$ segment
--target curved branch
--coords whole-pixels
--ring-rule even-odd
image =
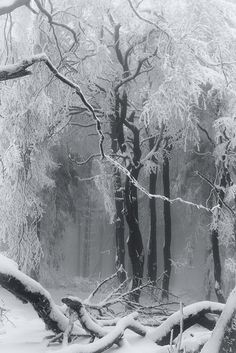
[[[77,36],[75,31],[67,25],[65,24],[54,21],[52,16],[41,4],[39,0],[34,0],[36,4],[39,9],[48,19],[48,21],[50,25],[54,25],[65,29],[70,32],[73,36],[74,37],[74,41],[75,43],[78,42]]]
[[[4,256],[0,254],[0,285],[14,295],[24,303],[30,303],[34,308],[38,315],[45,323],[48,329],[52,330],[53,332],[58,333],[64,332],[67,328],[69,321],[68,319],[56,305],[48,292],[37,282],[22,272],[18,270],[17,264],[11,260]],[[73,333],[78,334],[83,334],[84,331],[76,325]]]

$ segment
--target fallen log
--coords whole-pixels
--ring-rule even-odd
[[[99,338],[104,337],[108,332],[103,327],[98,324],[98,322],[93,319],[88,312],[81,301],[78,297],[74,297],[70,296],[68,297],[62,298],[62,302],[66,304],[70,309],[74,310],[77,314],[80,322],[85,331],[89,333],[93,336],[95,336]],[[135,316],[128,326],[126,327],[128,328],[139,335],[144,336],[145,336],[147,332],[145,327],[138,322],[139,321],[134,320]]]
[[[215,314],[220,315],[224,307],[224,304],[207,301],[203,301],[186,306],[183,310],[183,331],[184,331],[195,324],[199,324],[207,329],[212,330],[215,326],[216,320],[213,316],[210,318],[205,315],[210,314]],[[166,345],[170,342],[171,332],[173,329],[173,340],[179,335],[180,331],[180,325],[181,315],[180,310],[170,316],[166,321],[157,328],[152,331],[148,334],[148,337],[159,345]]]
[[[94,321],[88,312],[85,308],[82,302],[81,302],[79,298],[70,296],[71,297],[68,297],[62,298],[62,302],[66,304],[69,308],[76,312],[77,315],[82,327],[83,327],[85,331],[89,333],[92,337],[96,337],[101,338],[105,336],[108,332],[102,327]]]
[[[58,333],[66,331],[69,321],[68,319],[57,306],[54,302],[50,295],[48,291],[43,288],[40,284],[19,270],[17,265],[15,262],[0,254],[0,286],[1,286],[10,292],[24,303],[30,303],[33,307],[37,313],[39,317],[43,320],[47,328],[58,334]],[[84,334],[84,330],[78,326],[75,326],[73,333],[76,334]]]
[[[229,296],[226,303],[222,313],[216,325],[208,342],[206,343],[200,353],[225,353],[236,352],[236,286]]]
[[[108,349],[121,340],[123,336],[126,329],[132,329],[133,326],[135,326],[138,315],[137,313],[133,313],[129,315],[120,319],[114,329],[102,338],[92,343],[88,344],[76,344],[76,343],[66,347],[61,350],[61,353],[100,353],[107,350]],[[56,351],[50,351],[52,352],[50,353],[54,352]]]

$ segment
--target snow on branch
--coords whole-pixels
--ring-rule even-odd
[[[231,293],[225,305],[222,313],[213,331],[212,335],[201,351],[201,353],[220,353],[227,352],[227,353],[236,351],[236,286]]]
[[[68,307],[74,311],[75,311],[82,326],[85,330],[87,332],[93,337],[97,337],[100,338],[104,337],[108,332],[94,321],[88,312],[80,299],[76,297],[69,296],[69,297],[62,298],[62,302],[68,306]]]
[[[195,324],[199,324],[209,329],[213,329],[215,325],[215,318],[209,319],[205,314],[216,314],[220,315],[224,308],[224,304],[213,302],[207,301],[203,301],[186,306],[183,310],[183,331]],[[159,345],[166,345],[170,342],[171,332],[173,329],[173,339],[179,335],[181,328],[181,320],[182,316],[181,311],[178,311],[173,314],[162,324],[157,328],[147,335],[148,337]]]
[[[45,323],[48,329],[50,329],[56,333],[60,333],[66,331],[69,321],[68,319],[62,312],[54,302],[49,293],[37,282],[19,270],[17,264],[11,260],[4,256],[0,254],[0,285],[14,295],[24,303],[30,303],[34,308],[39,316]],[[73,333],[78,334],[84,334],[84,330],[78,326],[75,326]]]
[[[137,325],[136,320],[138,315],[137,313],[133,313],[120,319],[114,329],[105,336],[102,338],[92,343],[86,345],[82,344],[74,344],[65,348],[59,351],[62,353],[99,353],[104,351],[108,349],[114,345],[112,344],[117,344],[122,338],[126,329],[132,329]]]
[[[93,336],[100,337],[98,338],[104,337],[107,333],[107,331],[91,318],[91,317],[85,308],[85,307],[79,298],[70,296],[68,297],[62,298],[62,302],[66,304],[68,307],[76,312],[78,316],[78,318],[82,326],[87,332]],[[141,336],[145,336],[147,331],[146,332],[146,328],[136,321],[134,321],[133,324],[128,327],[128,328],[136,333]]]
[[[125,174],[136,187],[139,190],[150,198],[154,198],[164,200],[162,201],[167,201],[171,203],[180,202],[187,205],[195,207],[198,209],[200,209],[213,213],[214,210],[219,207],[218,203],[215,207],[209,208],[201,204],[197,204],[190,201],[185,200],[180,197],[177,197],[173,199],[169,199],[169,198],[162,195],[156,194],[152,194],[147,191],[131,174],[129,170],[123,166],[117,161],[112,158],[108,155],[105,155],[105,158],[112,164]]]
[[[32,74],[32,73],[28,68],[37,63],[42,62],[46,64],[49,69],[54,75],[57,78],[65,84],[74,89],[77,95],[78,95],[85,106],[91,113],[96,123],[96,129],[100,139],[99,145],[102,158],[105,158],[103,147],[104,136],[102,131],[100,119],[97,116],[94,109],[91,105],[87,100],[81,90],[78,84],[75,83],[60,73],[52,63],[49,59],[46,54],[42,53],[34,56],[28,59],[23,60],[15,64],[0,67],[0,81],[4,81],[17,78],[26,76]]]

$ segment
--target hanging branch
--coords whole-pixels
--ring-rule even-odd
[[[9,65],[3,66],[5,67],[0,67],[0,81],[4,81],[30,75],[32,72],[28,68],[35,64],[40,62],[44,62],[49,69],[54,75],[54,76],[74,90],[88,110],[92,113],[93,118],[96,123],[96,128],[97,132],[100,137],[99,148],[100,146],[100,152],[103,159],[105,157],[103,147],[104,135],[102,131],[100,119],[97,116],[91,104],[87,101],[78,84],[75,83],[60,73],[52,63],[49,59],[46,54],[42,53],[43,54],[36,55],[28,59],[23,60],[15,64]]]

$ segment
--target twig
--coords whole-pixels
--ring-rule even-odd
[[[197,125],[206,135],[211,144],[215,147],[215,143],[214,142],[210,136],[207,130],[204,128],[198,123],[197,124]]]
[[[77,36],[74,30],[67,25],[63,23],[61,23],[54,21],[52,16],[41,4],[39,0],[34,0],[36,4],[39,9],[48,19],[48,21],[50,25],[54,25],[65,29],[70,32],[73,35],[74,39],[75,44],[78,41]]]
[[[102,286],[109,281],[110,281],[115,278],[117,277],[119,272],[123,271],[123,269],[122,264],[119,269],[112,275],[106,278],[101,282],[100,282],[97,286],[89,296],[85,301],[84,299],[84,303],[88,304],[90,303],[92,299]]]
[[[198,176],[209,184],[217,194],[218,197],[221,202],[232,215],[235,216],[236,214],[234,210],[227,204],[225,202],[222,198],[219,193],[220,189],[221,188],[219,188],[214,184],[205,176],[198,171],[195,171],[195,174],[198,175]]]
[[[157,25],[156,23],[144,17],[137,11],[133,5],[131,0],[128,0],[128,2],[131,8],[137,17],[141,20],[151,25],[157,27],[155,28],[162,32],[166,34],[168,38],[170,37],[168,33]]]
[[[75,160],[69,153],[69,156],[68,156],[71,162],[76,163],[76,165],[81,166],[87,164],[91,159],[96,158],[100,156],[100,154],[95,154],[91,155],[85,160],[80,162],[77,160]]]

